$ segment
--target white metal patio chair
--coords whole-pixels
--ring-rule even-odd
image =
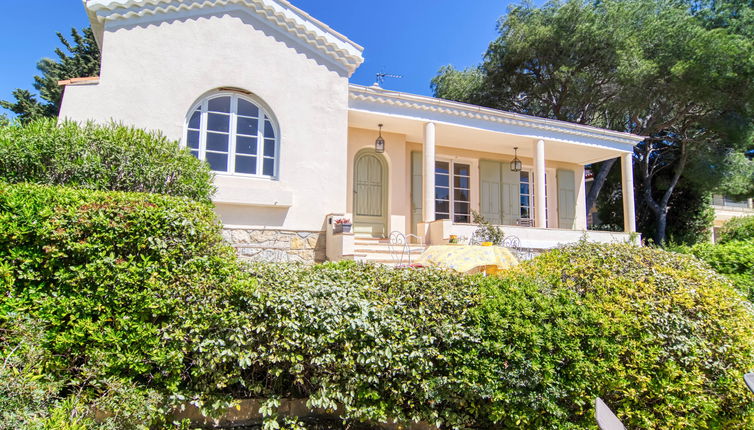
[[[626,430],[625,426],[622,423],[604,402],[601,398],[597,397],[595,403],[595,418],[600,429],[601,430]]]
[[[411,234],[406,235],[398,231],[394,231],[390,234],[389,241],[389,247],[392,259],[398,267],[406,267],[412,265],[413,257],[413,252],[411,240],[415,240],[415,245],[423,247],[422,239],[418,236]]]
[[[746,385],[749,389],[751,391],[754,393],[754,373],[748,373],[744,375],[744,381]]]

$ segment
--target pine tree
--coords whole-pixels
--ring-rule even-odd
[[[57,36],[64,47],[55,49],[58,59],[45,58],[39,61],[37,68],[42,74],[34,77],[34,87],[39,93],[39,99],[30,91],[22,89],[16,89],[12,94],[16,101],[0,101],[0,106],[15,113],[19,121],[25,123],[41,117],[56,117],[59,113],[63,89],[58,85],[58,81],[80,77],[98,76],[100,67],[100,52],[93,33],[90,27],[78,32],[75,28],[71,30],[71,41],[58,32]]]

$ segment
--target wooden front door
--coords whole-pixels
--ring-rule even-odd
[[[386,202],[387,188],[387,170],[385,161],[381,156],[372,151],[365,151],[357,154],[354,167],[354,188],[353,192],[354,232],[372,235],[374,237],[386,237],[386,222],[387,206]]]

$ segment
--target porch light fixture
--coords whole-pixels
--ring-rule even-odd
[[[513,172],[518,172],[522,171],[522,163],[517,157],[517,151],[518,147],[514,147],[515,154],[513,160],[510,164],[510,170]]]
[[[376,153],[384,153],[385,149],[385,141],[381,135],[381,129],[382,131],[383,124],[379,124],[379,135],[375,142],[375,149]]]

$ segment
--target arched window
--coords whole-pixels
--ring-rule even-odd
[[[192,109],[187,121],[185,141],[186,145],[196,157],[209,163],[212,171],[224,173],[265,177],[277,177],[278,137],[277,128],[271,117],[259,103],[235,93],[218,93],[205,98]]]

